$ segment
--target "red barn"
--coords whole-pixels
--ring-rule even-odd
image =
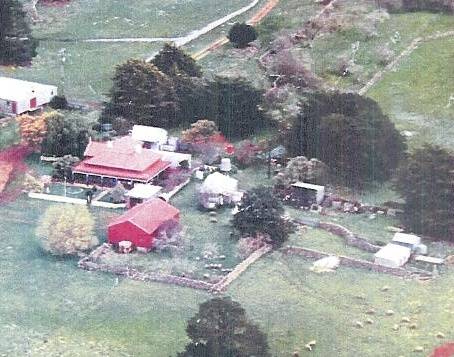
[[[130,241],[137,247],[148,249],[153,248],[156,237],[162,227],[170,222],[179,220],[179,210],[161,199],[156,198],[135,206],[120,216],[111,221],[108,227],[108,242],[112,244],[117,244],[122,241]]]

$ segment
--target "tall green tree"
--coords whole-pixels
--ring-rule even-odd
[[[190,77],[202,77],[202,72],[200,67],[192,57],[186,53],[181,49],[172,44],[166,43],[158,54],[154,58],[152,62],[160,71],[170,76],[174,76],[180,74]]]
[[[22,10],[22,4],[17,0],[0,0],[0,64],[5,65],[25,65],[29,64],[34,56],[36,56],[36,49],[38,45],[38,41],[32,37],[31,30],[27,21],[26,13]]]
[[[342,183],[352,186],[360,186],[372,181],[383,181],[389,178],[391,174],[397,167],[406,149],[405,141],[388,117],[384,114],[377,103],[372,99],[363,97],[353,93],[325,92],[309,93],[302,102],[300,111],[289,128],[285,133],[285,141],[290,156],[297,156],[302,155],[316,158],[324,162],[330,169],[333,176]]]
[[[110,92],[110,102],[106,106],[101,116],[101,122],[111,122],[117,117],[121,117],[126,119],[132,124],[137,124],[170,128],[176,125],[177,121],[176,113],[177,111],[177,105],[176,96],[172,80],[167,75],[163,73],[154,65],[141,60],[129,60],[125,63],[117,66],[113,80],[113,86]]]
[[[403,223],[416,233],[446,240],[454,241],[454,155],[436,146],[426,145],[414,151],[403,164],[397,173],[396,188],[405,201],[403,218]]]
[[[267,124],[263,113],[260,109],[263,99],[263,94],[262,90],[256,88],[251,84],[243,79],[239,78],[234,78],[216,77],[210,86],[212,98],[211,102],[215,105],[215,115],[211,116],[207,115],[206,117],[212,118],[218,126],[220,131],[229,139],[236,138],[245,138],[251,136],[260,128],[264,128]]]
[[[242,48],[247,47],[250,42],[254,41],[257,37],[257,31],[252,26],[245,23],[235,23],[229,31],[228,36],[229,41],[237,47]]]
[[[267,341],[266,335],[260,330],[258,326],[250,322],[245,311],[238,302],[232,301],[229,297],[219,298],[217,297],[200,304],[198,313],[188,321],[186,332],[191,341],[186,347],[185,351],[178,354],[178,357],[270,357],[269,348]]]
[[[255,237],[259,235],[264,235],[270,243],[277,247],[281,246],[288,238],[289,235],[295,231],[295,225],[289,220],[283,217],[285,212],[282,203],[273,193],[271,188],[262,186],[253,189],[245,193],[238,206],[238,211],[233,217],[233,226],[240,234]]]

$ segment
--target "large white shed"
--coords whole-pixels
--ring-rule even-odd
[[[133,139],[139,141],[152,144],[151,149],[155,149],[160,150],[162,145],[166,144],[168,139],[168,133],[165,129],[157,127],[148,126],[140,125],[134,125],[131,134]]]
[[[407,247],[395,244],[389,243],[378,251],[374,256],[374,262],[387,267],[396,268],[403,266],[409,259],[411,255],[411,249]]]
[[[20,80],[18,79],[6,77],[0,77],[0,112],[6,114],[21,114],[30,111],[34,111],[51,101],[54,96],[57,95],[57,87],[55,86]]]

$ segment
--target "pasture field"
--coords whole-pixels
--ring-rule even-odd
[[[76,0],[62,6],[39,6],[38,11],[43,21],[34,27],[34,35],[41,40],[37,56],[30,67],[0,67],[0,75],[58,85],[60,92],[65,94],[69,99],[87,102],[99,102],[105,100],[110,87],[115,65],[122,63],[130,58],[145,59],[162,47],[163,42],[149,43],[93,43],[81,42],[85,39],[108,38],[137,38],[174,37],[183,36],[249,4],[250,0],[231,0],[223,2],[215,2],[206,0],[186,1],[177,1],[135,0],[126,2],[121,0]],[[63,49],[66,53],[64,66],[58,52]],[[260,4],[250,11],[255,11]]]

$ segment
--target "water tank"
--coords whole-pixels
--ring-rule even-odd
[[[220,170],[224,172],[228,172],[232,170],[231,162],[230,158],[222,158],[221,161]]]
[[[111,123],[103,123],[105,124],[101,124],[101,130],[107,132],[113,130],[113,127]]]

